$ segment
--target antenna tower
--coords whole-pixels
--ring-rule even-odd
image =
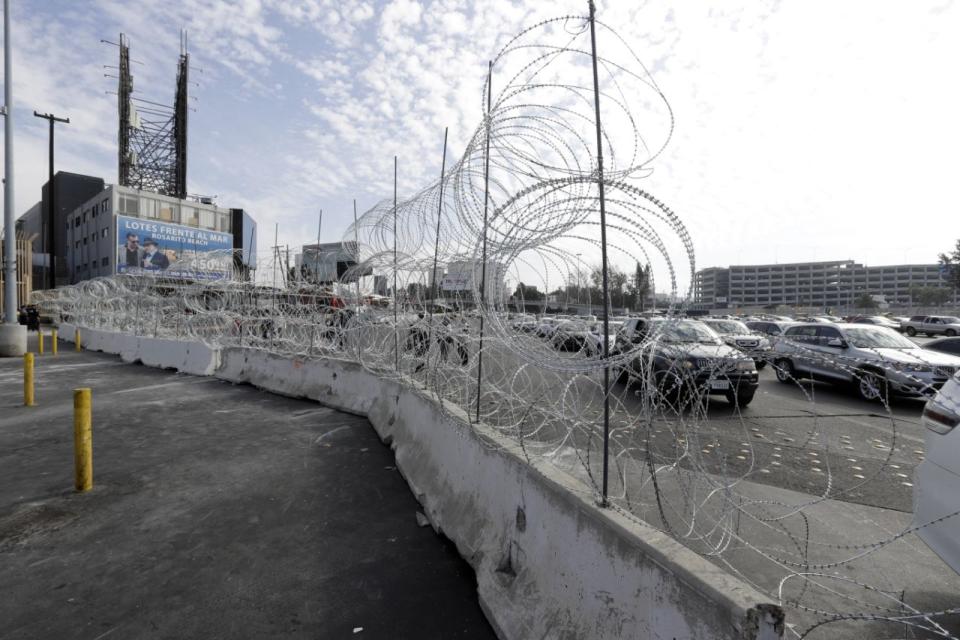
[[[118,115],[118,181],[120,185],[186,199],[187,155],[188,89],[189,57],[186,32],[181,32],[180,52],[174,103],[172,107],[135,96],[128,39],[121,33],[119,46]]]

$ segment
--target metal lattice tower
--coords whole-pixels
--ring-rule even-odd
[[[182,33],[174,107],[134,97],[133,78],[130,68],[129,40],[121,33],[119,48],[120,52],[118,90],[118,181],[121,185],[181,198],[186,198],[187,156],[188,88],[189,58],[186,36]]]

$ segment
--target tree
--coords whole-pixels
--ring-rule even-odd
[[[864,292],[858,295],[854,303],[855,308],[870,309],[875,309],[878,305],[871,294]]]
[[[954,249],[950,254],[944,253],[939,255],[939,261],[944,269],[944,279],[955,289],[960,290],[960,239],[958,239]]]
[[[637,262],[630,286],[630,292],[634,299],[635,305],[641,313],[644,310],[645,302],[648,296],[650,287],[650,266],[649,264],[644,268]]]
[[[609,273],[609,284],[611,291],[611,306],[624,307],[624,288],[627,284],[629,279],[626,273],[620,271],[613,267]]]
[[[910,289],[910,294],[912,302],[921,306],[939,306],[949,301],[951,297],[951,292],[949,288],[943,287],[914,287]]]
[[[514,295],[516,299],[526,301],[533,301],[542,300],[544,296],[538,289],[536,286],[526,286],[524,283],[520,282],[515,290]]]
[[[424,292],[426,291],[426,287],[420,283],[413,282],[407,285],[406,291],[408,300],[422,301],[424,297]]]

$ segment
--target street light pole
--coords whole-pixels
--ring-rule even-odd
[[[13,128],[12,69],[10,27],[10,0],[4,0],[4,101],[3,114],[5,118],[5,167],[4,190],[4,309],[3,322],[0,326],[0,356],[15,357],[22,356],[27,350],[26,327],[17,324],[18,297],[17,292],[17,259],[14,214]]]
[[[49,289],[55,288],[54,249],[55,245],[55,230],[54,226],[56,207],[56,192],[54,180],[55,122],[70,123],[70,119],[57,117],[51,113],[44,114],[34,111],[34,116],[49,120],[49,164],[48,171],[49,203],[46,221],[46,229],[42,241],[43,248],[48,257],[47,272],[47,284]]]
[[[4,75],[5,157],[4,196],[4,273],[5,277],[4,294],[4,324],[13,324],[17,323],[17,264],[14,215],[13,152],[13,129],[12,70],[10,32],[10,15],[9,0],[4,0]]]

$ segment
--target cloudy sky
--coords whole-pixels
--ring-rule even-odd
[[[246,208],[260,220],[261,250],[271,245],[274,223],[280,222],[280,242],[296,246],[314,240],[318,209],[324,209],[324,240],[339,239],[352,218],[353,197],[362,211],[392,192],[393,155],[399,156],[401,194],[412,192],[437,176],[444,126],[450,126],[451,156],[458,156],[480,120],[486,62],[516,31],[545,17],[586,10],[581,0],[136,0],[11,0],[13,13],[17,215],[38,200],[46,174],[46,123],[31,116],[34,109],[72,118],[58,133],[58,169],[116,178],[116,80],[104,76],[116,62],[117,47],[99,43],[125,33],[131,40],[136,92],[145,99],[172,103],[180,27],[188,29],[193,71],[188,183],[191,193],[217,194],[220,205]],[[960,54],[960,8],[955,1],[816,0],[695,2],[598,0],[598,16],[618,29],[648,67],[676,114],[675,136],[643,186],[672,207],[687,224],[695,243],[698,266],[852,258],[871,264],[933,261],[960,236],[960,212],[953,198],[960,147],[960,98],[956,67]]]

